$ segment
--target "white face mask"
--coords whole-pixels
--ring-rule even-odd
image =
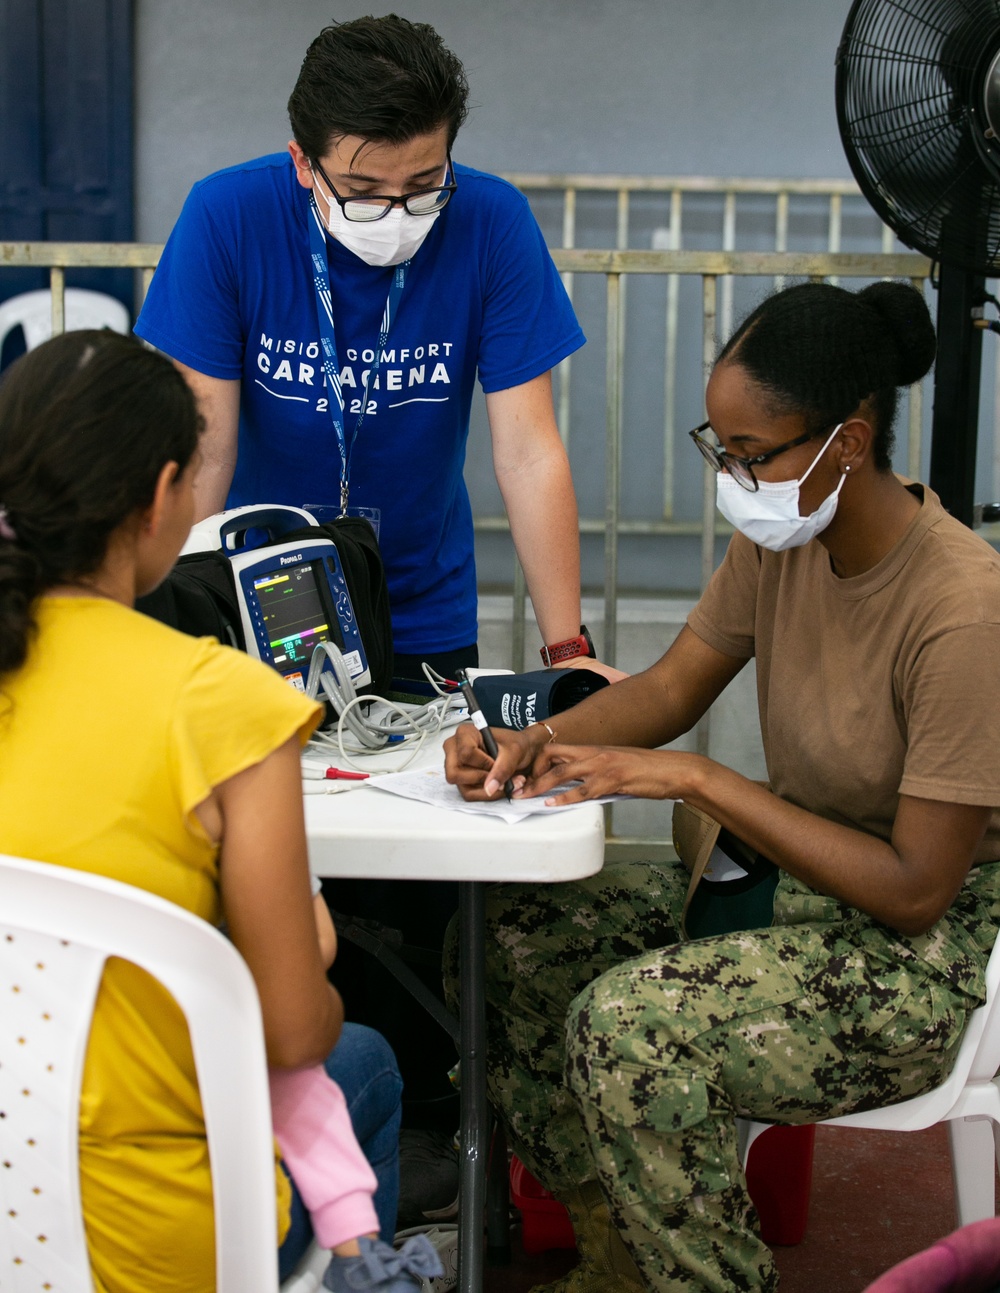
[[[383,267],[396,265],[412,257],[426,238],[440,211],[427,215],[413,216],[401,206],[393,207],[387,215],[376,221],[362,222],[347,220],[338,202],[321,187],[313,171],[313,178],[318,190],[327,202],[329,214],[324,222],[328,231],[338,242],[371,266]]]
[[[781,551],[806,544],[829,526],[837,509],[839,493],[846,479],[846,472],[834,491],[826,497],[817,509],[807,516],[799,515],[800,487],[808,477],[841,427],[840,423],[831,434],[801,479],[773,483],[759,482],[758,492],[746,491],[729,473],[720,473],[717,478],[717,505],[723,516],[752,542],[771,551]]]

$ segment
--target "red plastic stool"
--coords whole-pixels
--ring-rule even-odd
[[[511,1161],[510,1174],[511,1199],[522,1215],[522,1247],[527,1254],[534,1254],[551,1249],[575,1247],[574,1233],[566,1208],[547,1191],[514,1154]]]
[[[814,1124],[800,1127],[775,1126],[759,1136],[752,1146],[746,1170],[748,1189],[759,1216],[762,1238],[767,1245],[793,1246],[803,1242],[808,1216],[815,1134]],[[514,1154],[511,1161],[510,1176],[511,1197],[522,1216],[522,1244],[525,1252],[531,1254],[558,1248],[573,1248],[576,1242],[566,1208],[547,1191]]]
[[[763,1241],[768,1245],[793,1246],[802,1242],[808,1221],[815,1133],[815,1125],[801,1126],[775,1126],[762,1133],[752,1144],[745,1171],[749,1193],[758,1213]]]

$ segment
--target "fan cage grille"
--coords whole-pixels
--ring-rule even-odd
[[[1000,186],[972,136],[979,128],[973,116],[973,101],[982,78],[977,74],[985,54],[1000,49],[1000,0],[856,0],[847,21],[837,60],[837,105],[841,135],[855,178],[879,215],[905,243],[935,260],[989,275],[1000,274]]]

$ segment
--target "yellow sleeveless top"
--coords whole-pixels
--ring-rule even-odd
[[[24,668],[0,680],[0,852],[97,873],[146,889],[217,925],[220,918],[217,853],[192,812],[216,786],[261,760],[295,734],[304,742],[322,712],[264,665],[214,641],[185,636],[115,602],[91,597],[45,597],[40,602],[37,633]],[[210,1293],[215,1287],[211,1183],[203,1118],[187,1027],[175,1002],[157,982],[129,962],[111,959],[99,990],[85,1067],[80,1113],[80,1175],[85,1220],[97,1293]],[[284,1174],[277,1171],[280,1234],[287,1230],[289,1194]]]

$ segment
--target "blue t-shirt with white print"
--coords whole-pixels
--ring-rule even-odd
[[[585,341],[525,197],[498,177],[456,165],[457,190],[407,268],[405,285],[350,463],[351,505],[381,509],[380,543],[388,577],[396,651],[411,654],[447,651],[475,643],[477,634],[472,515],[462,475],[476,373],[486,393],[518,386],[547,371]],[[195,184],[163,252],[135,331],[173,358],[208,376],[242,381],[238,459],[227,506],[263,503],[338,503],[340,458],[324,385],[308,234],[308,191],[298,184],[290,156],[276,153],[217,173]],[[347,437],[354,431],[366,372],[372,364],[393,269],[372,267],[328,236],[327,245]]]

